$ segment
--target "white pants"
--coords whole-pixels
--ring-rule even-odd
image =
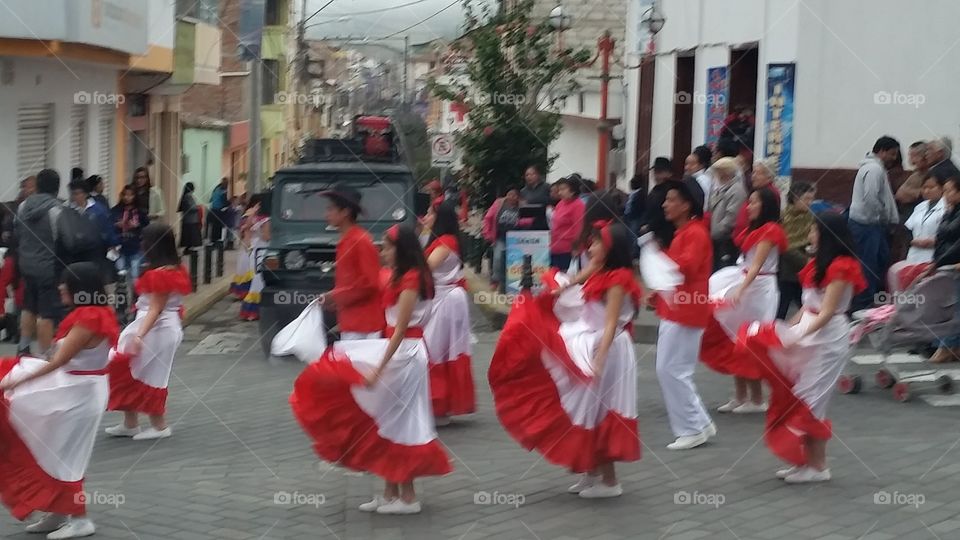
[[[375,339],[379,339],[383,337],[382,332],[373,332],[369,333],[359,332],[340,332],[340,340],[358,340]]]
[[[685,326],[662,319],[659,326],[656,359],[656,372],[663,395],[671,429],[676,437],[695,435],[704,431],[712,421],[706,410],[694,384],[693,377],[698,360],[700,345],[704,329]]]

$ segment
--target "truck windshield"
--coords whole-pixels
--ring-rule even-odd
[[[350,186],[360,192],[363,211],[359,217],[360,222],[385,221],[402,221],[413,212],[413,208],[407,208],[408,192],[411,184],[410,177],[403,175],[383,175],[378,178],[371,175],[319,175],[315,177],[307,177],[303,179],[291,180],[281,184],[281,193],[278,210],[280,219],[291,221],[325,221],[325,214],[329,200],[320,193],[329,190],[334,190],[339,186]]]

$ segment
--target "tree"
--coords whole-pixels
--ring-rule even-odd
[[[524,169],[532,163],[547,168],[557,156],[549,154],[548,147],[559,135],[562,129],[558,106],[577,87],[572,75],[590,56],[588,50],[558,49],[557,35],[547,20],[533,17],[534,0],[519,0],[511,7],[491,13],[489,5],[480,0],[463,0],[467,21],[465,34],[453,44],[466,59],[466,69],[460,78],[444,84],[431,80],[431,89],[437,97],[455,102],[468,111],[469,125],[456,135],[466,173],[463,180],[476,203],[486,205],[507,188],[519,186]]]

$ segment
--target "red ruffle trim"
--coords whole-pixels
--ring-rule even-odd
[[[177,293],[182,295],[186,295],[192,293],[192,284],[189,275],[184,267],[181,266],[175,269],[163,268],[152,269],[146,272],[136,281],[136,290],[137,294],[163,293]]]
[[[639,309],[642,300],[643,292],[633,273],[632,269],[624,268],[616,269],[597,273],[588,278],[582,288],[584,299],[588,301],[602,301],[606,292],[611,288],[618,285],[622,287],[632,300],[635,309]]]
[[[158,416],[165,414],[165,407],[168,394],[168,388],[159,388],[148,385],[134,378],[130,368],[131,356],[123,353],[115,352],[108,368],[110,394],[107,409],[113,411],[129,411]]]
[[[116,314],[113,308],[109,306],[80,306],[72,310],[59,325],[55,339],[59,340],[65,337],[73,326],[78,325],[84,327],[98,335],[105,337],[111,346],[116,346],[120,331]]]
[[[460,354],[453,360],[437,363],[431,363],[429,367],[431,399],[434,416],[449,416],[469,414],[476,412],[475,390],[471,367],[471,357],[467,354]]]
[[[784,348],[771,322],[762,326],[759,332],[753,336],[747,336],[747,324],[742,328],[738,335],[738,351],[756,360],[762,379],[766,381],[770,387],[770,400],[766,418],[765,435],[765,443],[774,455],[791,464],[802,466],[808,464],[808,457],[803,440],[808,437],[821,440],[829,440],[833,434],[830,420],[820,420],[812,413],[807,404],[793,393],[792,383],[770,358],[769,353],[771,349]]]
[[[459,254],[459,243],[456,236],[447,234],[449,235],[443,235],[434,239],[426,249],[425,254],[428,258],[432,253],[433,251],[442,246],[447,248],[454,253]]]
[[[444,475],[453,471],[448,458],[437,438],[424,445],[403,445],[382,437],[374,420],[356,404],[350,390],[351,386],[366,384],[365,378],[345,359],[328,349],[319,361],[307,367],[295,382],[290,402],[295,417],[309,437],[314,441],[313,448],[324,461],[340,464],[352,470],[368,472],[393,483],[405,483],[424,476]]]
[[[701,341],[700,361],[718,373],[755,380],[761,378],[760,370],[757,362],[747,357],[750,354],[743,351],[737,351],[736,343],[727,333],[722,326],[716,319],[711,317],[707,325]]]
[[[773,222],[768,222],[754,230],[745,229],[736,239],[736,243],[739,247],[741,252],[746,253],[754,246],[763,241],[771,241],[781,254],[788,249],[789,243],[784,230],[780,224]]]
[[[823,280],[820,284],[815,283],[815,276],[816,272],[815,259],[811,259],[808,263],[797,275],[803,288],[826,288],[832,281],[843,281],[849,283],[853,286],[855,294],[860,293],[868,287],[862,272],[862,266],[855,258],[848,256],[837,256],[828,267]]]
[[[571,373],[588,380],[573,364],[557,331],[558,326],[547,323],[552,318],[544,316],[547,310],[552,313],[549,297],[534,298],[526,291],[514,304],[500,337],[488,372],[488,379],[493,394],[497,415],[505,430],[527,450],[538,450],[546,460],[576,472],[585,472],[593,469],[599,463],[615,461],[634,461],[640,459],[640,443],[636,419],[626,419],[611,411],[593,431],[573,424],[563,408],[555,383],[541,360],[541,352],[549,348]],[[542,335],[531,335],[538,331]]]

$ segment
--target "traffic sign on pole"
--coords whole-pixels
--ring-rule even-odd
[[[432,156],[431,163],[433,167],[450,167],[456,162],[456,149],[452,134],[437,134],[432,139],[431,144]]]

